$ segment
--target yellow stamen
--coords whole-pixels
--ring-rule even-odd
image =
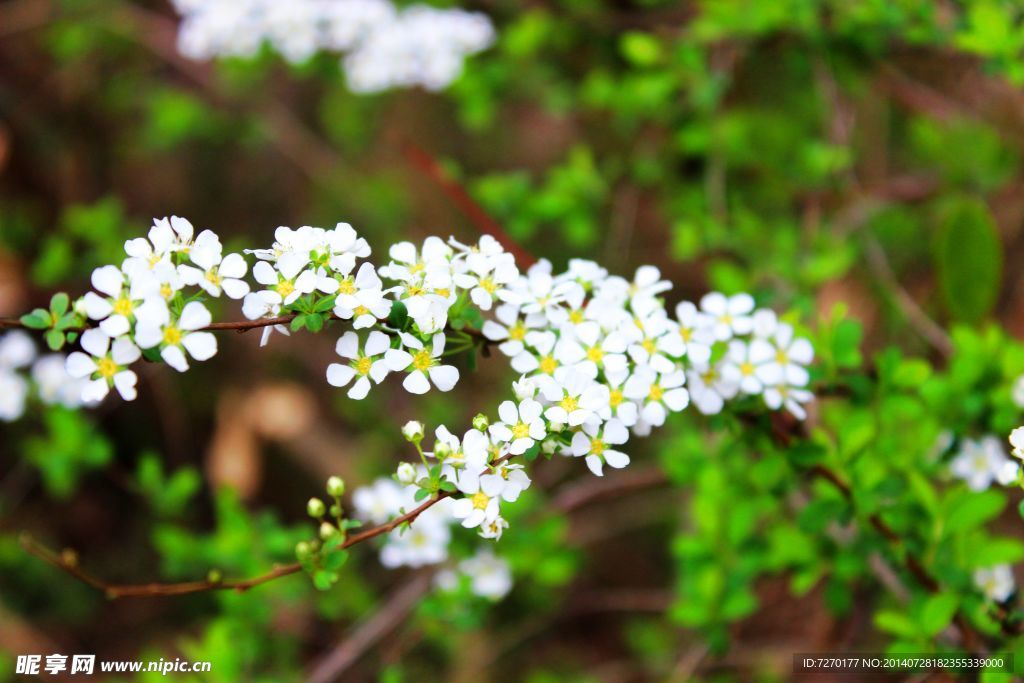
[[[559,402],[559,406],[563,408],[568,414],[578,409],[578,400],[571,396],[566,396]]]
[[[788,357],[784,349],[778,349],[775,355],[776,361],[780,364],[788,364]]]
[[[352,277],[347,277],[339,280],[339,286],[338,293],[344,295],[352,295],[357,291]]]
[[[623,392],[619,389],[611,389],[610,394],[609,400],[609,404],[612,408],[620,406],[624,399]]]
[[[352,363],[352,366],[358,374],[363,376],[368,375],[373,363],[372,359],[368,357],[362,357]]]
[[[360,305],[353,309],[354,316],[358,317],[364,315],[366,315],[370,313],[369,309],[364,306]]]
[[[648,338],[643,341],[641,345],[645,351],[649,354],[653,355],[657,349],[655,340]]]
[[[542,373],[549,374],[553,374],[558,367],[558,362],[550,354],[540,359],[539,368]]]
[[[117,374],[119,367],[115,361],[108,357],[105,357],[97,361],[97,373],[104,379],[110,379]]]
[[[165,328],[163,335],[163,343],[167,345],[177,345],[181,343],[183,335],[179,329],[173,326],[169,326]]]
[[[479,286],[483,289],[490,294],[494,294],[497,288],[497,286],[494,282],[492,278],[488,276],[479,280]]]
[[[740,364],[739,368],[742,375],[746,376],[750,376],[754,374],[755,368],[751,362],[747,361]]]
[[[122,296],[114,302],[113,309],[115,313],[126,317],[132,314],[134,307],[133,302],[125,296]]]
[[[522,422],[518,422],[512,429],[512,434],[514,439],[520,439],[529,437],[530,429],[529,425]]]
[[[596,438],[591,440],[590,449],[591,453],[597,455],[602,455],[605,449],[605,444],[599,439]]]
[[[288,280],[284,280],[279,282],[275,289],[282,297],[287,297],[294,292],[294,284]]]
[[[664,391],[659,385],[655,384],[651,386],[648,398],[652,401],[657,401],[661,400],[664,394]]]
[[[416,370],[423,371],[427,370],[435,365],[435,361],[431,356],[430,350],[422,349],[416,353],[413,357],[412,365]]]
[[[524,340],[526,333],[526,326],[521,322],[516,322],[514,325],[508,328],[509,339],[512,340],[520,341]]]
[[[167,283],[163,283],[160,288],[160,296],[166,300],[171,299],[173,292],[171,285]]]
[[[589,360],[595,363],[599,364],[603,361],[604,351],[599,347],[595,346],[588,349],[586,355]]]
[[[584,320],[584,315],[583,311],[579,310],[573,310],[569,315],[570,321],[574,324],[581,324]]]
[[[490,499],[488,496],[481,491],[479,491],[471,497],[471,500],[474,508],[482,510],[486,509],[489,503]]]
[[[215,286],[220,287],[222,280],[221,276],[215,271],[211,270],[206,273],[206,280]]]

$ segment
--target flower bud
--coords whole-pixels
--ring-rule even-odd
[[[313,497],[307,502],[307,513],[314,518],[320,518],[325,514],[326,508],[323,502],[318,498]]]
[[[555,453],[560,445],[558,440],[555,438],[546,438],[541,444],[541,449],[543,453],[550,455]]]
[[[409,421],[403,426],[402,431],[403,436],[410,442],[417,443],[421,441],[424,435],[424,427],[423,423],[416,421]]]
[[[533,399],[536,395],[538,388],[536,380],[523,375],[518,381],[513,381],[513,391],[518,401],[522,401],[528,399]]]
[[[322,540],[327,540],[333,537],[337,533],[337,529],[331,524],[327,522],[323,522],[320,526],[319,530],[319,534]]]
[[[472,423],[473,428],[478,430],[482,432],[488,429],[489,424],[489,420],[487,416],[481,413],[482,414],[478,414],[473,418]]]
[[[341,497],[345,491],[345,485],[343,480],[337,476],[331,476],[327,481],[326,488],[329,495],[333,497]]]
[[[450,445],[444,442],[440,442],[435,445],[434,452],[434,457],[441,461],[448,459],[452,454],[452,449]]]
[[[396,477],[400,483],[407,485],[415,483],[416,477],[416,468],[411,463],[403,462],[398,467],[396,473]]]
[[[305,541],[302,541],[296,544],[296,557],[301,561],[306,559],[312,554],[312,549],[309,543]]]

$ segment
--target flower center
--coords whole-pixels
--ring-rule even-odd
[[[652,401],[657,401],[661,400],[664,395],[664,390],[657,384],[653,384],[650,389],[648,398]]]
[[[97,361],[97,371],[100,376],[105,379],[110,379],[117,374],[119,365],[109,357],[105,357]]]
[[[514,439],[520,439],[529,437],[530,429],[529,425],[520,421],[512,429],[512,434]]]
[[[684,327],[680,327],[679,333],[684,342],[690,342],[693,334],[692,330]]]
[[[441,297],[446,298],[450,297],[451,293],[449,288],[439,288],[434,290],[434,293]]]
[[[508,328],[509,340],[521,341],[524,340],[526,333],[526,328],[520,321]]]
[[[163,283],[160,288],[160,296],[166,300],[170,299],[173,294],[173,289],[169,283]]]
[[[602,455],[605,450],[605,445],[601,439],[595,438],[591,440],[590,446],[590,450],[592,454],[598,455]]]
[[[279,282],[276,288],[277,293],[281,295],[282,297],[286,297],[293,293],[295,288],[293,283],[287,280],[282,280],[284,281]]]
[[[354,316],[361,316],[366,315],[370,313],[369,309],[364,306],[360,305],[353,309]]]
[[[723,324],[731,326],[734,321],[733,315],[727,313],[719,316],[719,321]]]
[[[222,279],[216,271],[211,270],[206,272],[206,280],[213,285],[218,287],[221,285]]]
[[[497,288],[497,286],[491,277],[487,276],[479,280],[479,286],[483,289],[490,294],[494,294]]]
[[[431,356],[430,351],[426,349],[422,349],[413,356],[412,364],[415,369],[421,371],[425,371],[432,367],[435,363],[434,359]]]
[[[539,368],[542,373],[549,374],[553,374],[558,367],[558,363],[551,354],[540,359]]]
[[[352,277],[347,277],[339,280],[339,285],[338,294],[351,295],[357,292]]]
[[[364,356],[353,362],[352,366],[359,375],[368,375],[373,363],[372,359]]]
[[[570,321],[575,324],[581,324],[584,320],[584,313],[580,310],[573,310],[569,315]]]
[[[653,355],[656,351],[656,341],[650,338],[645,338],[641,345],[645,351],[649,354]]]
[[[409,269],[410,274],[416,274],[423,271],[425,267],[422,262],[417,262],[410,266]]]
[[[482,510],[486,509],[489,503],[490,499],[488,496],[481,491],[479,491],[471,497],[471,500],[474,508]]]
[[[566,395],[559,403],[559,406],[563,408],[568,414],[578,409],[579,405],[578,400],[574,397]]]
[[[417,285],[409,285],[406,290],[407,296],[410,297],[418,296],[423,294],[424,290],[421,286]]]
[[[612,389],[610,392],[609,401],[609,405],[614,408],[620,406],[624,399],[623,392],[619,389]]]
[[[132,314],[134,306],[133,302],[125,296],[122,296],[114,302],[113,309],[115,313],[126,317]]]
[[[599,364],[602,362],[604,354],[603,350],[599,347],[595,346],[588,349],[586,355],[589,360],[595,363]]]
[[[173,326],[169,326],[164,329],[163,338],[164,345],[179,345],[182,339],[182,332],[177,328]]]
[[[755,369],[753,364],[748,361],[744,361],[746,362],[741,363],[739,367],[741,374],[745,376],[750,376],[754,374]]]
[[[788,364],[788,357],[785,350],[781,349],[777,349],[775,356],[776,362],[780,364]]]

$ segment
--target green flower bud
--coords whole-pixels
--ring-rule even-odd
[[[399,482],[406,485],[414,483],[416,479],[416,468],[411,463],[403,462],[398,467],[396,473],[396,477]]]
[[[331,524],[327,522],[324,522],[320,525],[319,534],[322,540],[327,540],[334,536],[338,531],[336,527]]]
[[[482,414],[478,414],[473,418],[472,423],[473,428],[481,431],[485,431],[489,426],[489,420],[487,416],[481,413]]]
[[[327,481],[327,491],[330,496],[335,497],[341,497],[345,491],[345,485],[343,480],[337,476],[331,476]]]
[[[314,518],[320,518],[325,514],[326,508],[323,502],[318,498],[313,497],[307,502],[307,513]]]
[[[409,421],[403,426],[402,431],[403,436],[410,442],[417,443],[421,441],[424,435],[424,427],[423,423],[416,421]]]

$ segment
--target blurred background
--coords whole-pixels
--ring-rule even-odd
[[[978,332],[993,321],[1012,335],[1024,333],[1022,147],[1024,143],[1024,26],[1019,3],[994,0],[702,0],[481,0],[460,5],[491,17],[496,44],[467,60],[461,76],[443,92],[408,89],[354,95],[335,53],[291,65],[267,46],[251,59],[192,60],[177,51],[178,14],[167,2],[7,0],[0,2],[0,316],[16,316],[46,303],[54,290],[83,294],[93,267],[120,262],[124,239],[144,234],[153,218],[176,214],[220,233],[227,252],[270,244],[275,226],[353,224],[381,259],[392,242],[435,234],[472,241],[488,215],[528,252],[563,266],[570,257],[590,257],[623,276],[650,262],[674,283],[670,304],[712,290],[743,291],[810,327],[859,320],[865,357],[889,345],[936,362],[949,355],[953,325]],[[809,569],[821,542],[786,507],[799,492],[779,474],[778,462],[714,422],[686,413],[650,439],[631,443],[632,466],[599,480],[566,458],[536,463],[535,481],[496,550],[513,565],[515,589],[497,605],[430,592],[429,571],[384,571],[370,547],[355,552],[335,590],[320,594],[300,575],[244,593],[114,602],[22,552],[16,535],[24,529],[53,547],[73,547],[91,572],[121,582],[202,578],[210,568],[243,577],[293,559],[294,543],[311,533],[304,502],[337,473],[352,487],[386,474],[411,455],[398,430],[408,418],[457,428],[504,399],[512,375],[503,359],[493,357],[440,401],[385,389],[354,403],[323,381],[335,335],[275,336],[264,350],[253,333],[222,335],[220,355],[182,376],[158,365],[142,367],[140,399],[81,412],[35,406],[21,421],[0,425],[0,680],[11,680],[16,652],[93,652],[109,659],[180,657],[214,662],[202,681],[368,680],[509,681],[775,680],[788,679],[793,651],[881,649],[871,613],[882,590],[866,580],[868,550],[831,548],[829,570]],[[941,415],[914,423],[922,445],[950,426]],[[214,319],[241,319],[237,303],[222,301]]]

